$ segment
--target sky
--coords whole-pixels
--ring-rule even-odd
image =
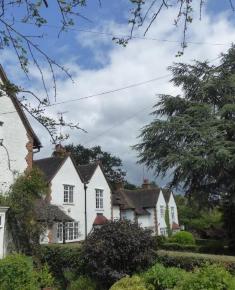
[[[43,34],[43,38],[33,40],[54,59],[69,70],[73,76],[73,81],[65,77],[62,72],[58,72],[56,103],[67,102],[62,104],[57,104],[47,109],[48,115],[58,118],[58,113],[63,112],[65,120],[77,123],[89,133],[75,130],[70,132],[70,138],[66,143],[81,144],[87,147],[99,145],[105,150],[121,158],[129,181],[138,185],[142,183],[143,177],[148,178],[162,186],[166,185],[170,177],[156,177],[143,166],[137,164],[137,153],[130,148],[139,141],[138,137],[143,127],[152,121],[151,111],[153,106],[158,101],[158,94],[167,94],[176,95],[181,93],[180,89],[172,86],[167,68],[175,62],[191,62],[195,60],[208,60],[215,64],[219,62],[218,55],[228,49],[235,38],[235,31],[234,14],[230,8],[229,1],[209,0],[204,7],[201,20],[199,20],[198,7],[195,6],[194,21],[187,31],[188,46],[181,58],[176,57],[182,38],[182,26],[176,27],[172,24],[178,11],[174,8],[163,10],[143,40],[144,28],[140,28],[133,33],[140,38],[132,39],[125,48],[112,41],[112,36],[128,35],[130,28],[128,24],[130,4],[128,0],[103,0],[100,8],[97,1],[88,1],[88,5],[81,9],[81,14],[89,19],[89,21],[79,17],[71,30],[64,32],[58,37],[59,27],[59,15],[55,13],[56,9],[53,6],[43,12],[49,18],[48,25],[40,29],[35,29],[34,25],[20,23],[22,11],[17,12],[15,26],[28,34]],[[18,85],[34,91],[41,96],[45,95],[36,66],[30,66],[29,81],[20,69],[13,50],[9,48],[0,51],[2,64],[10,80]],[[34,128],[43,145],[42,149],[37,158],[45,157],[51,154],[53,147],[50,142],[50,138],[40,125],[31,120]],[[51,87],[51,76],[46,62],[40,59],[51,96],[53,94]],[[133,87],[106,94],[98,94],[129,86]],[[145,81],[147,83],[137,86],[131,86]],[[81,100],[68,102],[72,100],[92,96]]]

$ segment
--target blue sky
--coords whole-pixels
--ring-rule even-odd
[[[45,34],[43,39],[35,39],[39,44],[49,55],[67,68],[73,73],[74,83],[60,75],[58,81],[58,101],[65,101],[90,95],[167,75],[167,67],[176,61],[191,61],[192,59],[209,60],[215,59],[219,54],[227,49],[235,38],[234,13],[230,10],[229,1],[210,0],[203,10],[203,18],[199,22],[199,14],[195,15],[193,25],[188,29],[187,38],[193,42],[204,42],[200,45],[190,44],[181,59],[174,57],[180,48],[178,43],[133,39],[125,49],[113,42],[111,36],[107,36],[78,31],[79,29],[93,31],[98,31],[116,35],[129,33],[128,20],[130,5],[129,0],[102,0],[102,7],[99,8],[98,2],[89,0],[87,6],[81,10],[81,14],[89,18],[91,22],[78,17],[73,30],[61,34],[59,38],[57,36],[59,29],[53,26],[59,26],[58,17],[53,6],[48,9],[43,9],[50,20],[47,26],[39,30],[30,25],[15,22],[16,27],[28,34]],[[79,122],[80,126],[87,130],[88,134],[80,132],[70,132],[71,136],[70,142],[76,144],[80,143],[86,146],[101,145],[104,149],[118,156],[122,159],[130,181],[137,184],[141,183],[143,176],[143,167],[136,164],[137,159],[136,153],[131,150],[131,145],[135,144],[141,128],[152,120],[150,114],[152,106],[157,100],[157,93],[165,93],[174,95],[180,93],[180,89],[172,87],[169,82],[170,76],[139,87],[81,101],[53,107],[47,113],[54,117],[58,118],[58,112],[66,111],[65,118],[69,121]],[[44,94],[40,81],[40,77],[35,67],[31,67],[29,82],[20,70],[12,50],[0,51],[3,65],[10,79],[16,83],[35,91],[41,96]],[[182,29],[174,27],[173,22],[177,11],[173,9],[167,9],[159,18],[148,33],[147,38],[175,40],[180,42],[182,38]],[[44,146],[39,157],[50,155],[52,148],[48,135],[39,125],[34,122],[32,123]],[[47,65],[42,62],[46,78],[50,86],[51,80]],[[163,186],[167,183],[168,178],[157,178],[156,182]],[[154,174],[145,170],[145,177],[155,181]],[[134,34],[143,35],[141,29]],[[19,20],[20,13],[15,18]]]

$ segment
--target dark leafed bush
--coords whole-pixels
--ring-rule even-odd
[[[38,257],[42,263],[47,263],[49,267],[51,272],[62,288],[65,289],[69,283],[65,273],[67,270],[77,272],[80,267],[80,256],[81,248],[80,244],[68,244],[62,245],[64,244],[55,244],[53,245],[42,245],[38,252]]]
[[[191,245],[195,244],[195,239],[193,235],[189,232],[185,231],[180,231],[182,232],[178,232],[172,236],[169,240],[169,242],[178,243],[178,244],[187,245]]]
[[[141,228],[138,224],[125,220],[108,222],[99,229],[94,230],[88,237],[88,238],[83,245],[81,254],[82,268],[81,268],[84,274],[89,274],[97,283],[102,285],[102,289],[106,289],[116,281],[123,277],[145,269],[151,265],[155,258],[155,241],[151,234],[151,231]]]

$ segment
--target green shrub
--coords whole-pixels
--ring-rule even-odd
[[[227,271],[222,267],[214,264],[215,265],[207,265],[201,268],[196,269],[194,272],[187,276],[179,283],[175,289],[176,290],[200,290],[204,289],[209,290],[234,290],[235,288],[235,278]]]
[[[151,288],[146,288],[144,281],[138,276],[134,276],[132,277],[125,277],[120,280],[113,285],[110,289],[111,290],[147,290]]]
[[[189,232],[185,231],[180,231],[182,232],[178,232],[172,236],[169,240],[170,242],[177,243],[183,245],[191,245],[195,244],[195,239],[193,235]]]
[[[96,284],[89,278],[84,276],[80,276],[77,280],[72,281],[67,289],[68,290],[96,290]]]
[[[163,250],[158,250],[160,251],[157,251],[158,258],[158,262],[162,263],[164,266],[169,267],[179,267],[186,270],[186,271],[190,271],[197,267],[199,267],[203,266],[207,263],[213,264],[214,263],[220,264],[224,266],[230,273],[235,274],[235,257],[233,256],[228,256],[212,255],[196,253],[182,252],[167,251]]]
[[[151,231],[141,228],[137,223],[133,223],[127,220],[118,220],[120,221],[108,222],[99,229],[94,230],[83,244],[81,255],[81,263],[82,261],[81,269],[84,275],[88,274],[95,281],[102,284],[103,289],[110,287],[114,283],[121,278],[146,269],[155,261],[155,243],[154,238],[151,234]]]
[[[61,288],[65,289],[68,285],[68,280],[65,274],[66,270],[72,271],[79,272],[80,264],[80,258],[81,248],[80,244],[64,244],[66,245],[61,244],[53,245],[42,245],[38,252],[38,257],[43,264],[46,263],[49,267],[52,274],[56,281],[60,284]]]
[[[161,248],[167,250],[180,251],[193,252],[197,252],[199,249],[199,247],[195,245],[187,245],[176,243],[163,243],[165,244],[161,245]]]
[[[176,286],[178,282],[182,280],[187,274],[184,270],[176,268],[171,267],[167,268],[160,264],[155,264],[155,265],[142,275],[142,276],[144,280],[147,285],[152,285],[154,289],[158,290],[171,289],[175,287],[173,286]]]
[[[54,284],[54,280],[52,275],[49,271],[49,268],[47,264],[45,264],[42,268],[37,270],[36,275],[37,280],[39,284],[40,288],[44,288],[53,286]]]
[[[33,264],[30,258],[23,255],[17,254],[12,254],[1,260],[0,261],[0,290],[38,290],[39,286],[37,280],[36,274],[33,269]]]
[[[198,251],[201,253],[221,254],[229,254],[229,252],[228,248],[225,248],[225,244],[223,240],[219,240],[203,239],[198,239],[197,238],[196,243],[198,246]]]

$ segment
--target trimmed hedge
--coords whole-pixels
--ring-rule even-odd
[[[161,249],[167,250],[178,251],[193,252],[197,252],[199,249],[200,248],[195,245],[184,245],[177,243],[165,243],[161,245]]]
[[[157,258],[158,262],[163,264],[164,266],[171,267],[178,267],[184,269],[188,271],[192,271],[194,268],[204,266],[206,263],[213,264],[213,263],[220,264],[226,268],[229,272],[235,275],[235,256],[214,255],[202,254],[198,253],[182,252],[170,251],[160,250],[156,252],[158,256]]]

